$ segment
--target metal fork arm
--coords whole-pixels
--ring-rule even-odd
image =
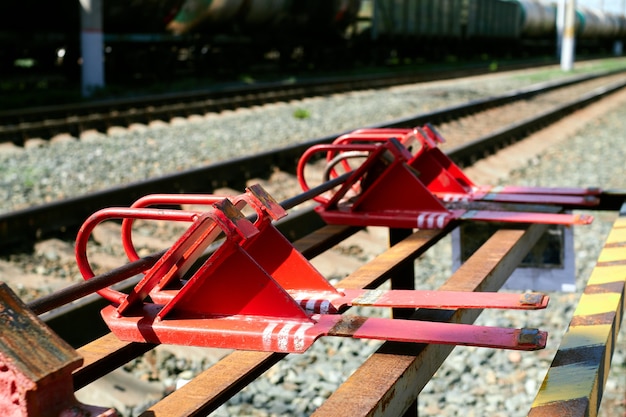
[[[343,296],[338,295],[334,297],[328,294],[320,293],[295,293],[291,294],[307,312],[326,314],[330,312],[342,311],[350,306],[388,307],[395,308],[420,308],[443,309],[471,308],[482,309],[486,308],[499,309],[521,309],[528,310],[543,309],[547,307],[549,300],[549,296],[539,293],[527,293],[523,294],[488,292],[478,292],[469,297],[466,292],[456,291],[395,290],[369,290],[349,289],[340,291]]]
[[[547,333],[534,329],[516,329],[481,326],[466,324],[429,322],[422,321],[376,318],[370,318],[355,316],[346,316],[329,331],[328,335],[399,342],[444,344],[520,350],[535,350],[544,348],[547,340]]]

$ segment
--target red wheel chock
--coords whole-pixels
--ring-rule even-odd
[[[348,173],[348,179],[329,195],[316,197],[321,204],[316,210],[326,222],[362,226],[381,226],[403,228],[443,228],[453,220],[466,220],[504,222],[557,224],[570,225],[591,223],[592,216],[534,211],[539,208],[531,205],[570,207],[589,207],[598,203],[599,189],[512,187],[477,186],[436,145],[444,139],[430,126],[426,124],[423,128],[407,129],[368,129],[358,130],[340,137],[331,144],[313,146],[304,153],[298,164],[298,179],[304,191],[310,190],[303,171],[307,163],[315,154],[326,153],[327,163],[324,180],[339,176],[341,171]],[[356,160],[358,165],[353,167],[350,162]]]
[[[469,293],[463,292],[393,290],[337,290],[309,263],[273,225],[271,221],[287,214],[260,186],[252,186],[241,196],[233,197],[174,195],[153,195],[140,200],[129,208],[109,208],[97,212],[86,221],[79,232],[76,247],[78,264],[86,280],[94,276],[86,255],[87,241],[95,226],[106,219],[124,218],[122,237],[129,259],[137,259],[132,241],[131,224],[134,219],[188,221],[191,225],[182,235],[145,274],[141,281],[127,295],[107,288],[99,293],[113,303],[102,311],[103,318],[114,334],[127,341],[174,344],[280,352],[304,352],[320,336],[338,336],[411,342],[466,345],[523,350],[535,350],[545,347],[547,333],[534,329],[518,329],[341,315],[350,306],[364,306],[418,308],[478,308],[541,309],[547,307],[548,297],[542,294]],[[146,207],[152,205],[189,203],[209,205],[206,211],[167,210]],[[240,211],[247,206],[254,208],[256,219],[252,222]],[[218,244],[218,248],[204,259],[205,249]]]

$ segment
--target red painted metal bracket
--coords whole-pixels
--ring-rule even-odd
[[[533,350],[545,347],[547,333],[534,329],[517,329],[351,316],[340,314],[350,306],[364,306],[426,308],[490,308],[541,309],[547,307],[548,297],[540,294],[460,293],[462,292],[347,290],[336,289],[273,227],[272,220],[285,216],[284,210],[259,186],[251,186],[243,195],[235,197],[155,195],[140,200],[131,207],[104,209],[91,216],[82,227],[77,238],[77,261],[86,280],[94,276],[86,255],[86,243],[93,228],[104,219],[124,218],[122,240],[131,261],[137,256],[132,243],[131,224],[134,219],[155,219],[191,222],[190,226],[176,242],[145,274],[143,278],[128,295],[107,289],[100,293],[113,304],[102,310],[102,317],[115,335],[127,341],[205,346],[251,350],[287,352],[304,352],[317,338],[328,335],[361,338]],[[207,211],[164,210],[146,207],[164,204],[185,204],[191,202],[209,205]],[[246,205],[254,208],[256,219],[252,223],[241,211]],[[217,243],[220,236],[224,236],[216,250],[203,261],[204,250]]]
[[[430,125],[423,128],[407,129],[370,129],[358,130],[337,139],[333,144],[313,146],[304,153],[298,164],[298,179],[304,191],[309,190],[304,171],[307,163],[315,154],[326,153],[327,165],[323,180],[340,176],[340,170],[349,173],[349,178],[329,195],[318,196],[317,201],[321,203],[317,210],[321,217],[329,223],[362,226],[382,226],[404,228],[442,228],[454,220],[467,220],[501,222],[558,224],[569,225],[591,223],[592,217],[587,215],[539,212],[531,204],[544,205],[587,207],[597,204],[598,189],[587,189],[477,186],[435,145],[443,140]],[[357,161],[357,166],[352,167],[351,162]]]

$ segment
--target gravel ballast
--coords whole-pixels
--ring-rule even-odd
[[[0,147],[0,213],[108,188],[113,185],[130,183],[153,177],[190,169],[240,156],[277,148],[316,137],[320,137],[367,126],[468,101],[497,95],[535,83],[569,76],[552,68],[535,71],[519,71],[455,80],[403,86],[388,89],[363,91],[309,99],[302,101],[270,105],[217,114],[213,113],[146,125],[135,125],[127,128],[111,127],[107,135],[96,132],[85,132],[80,139],[64,136],[57,138],[50,143],[35,139],[28,141],[26,149],[14,147]],[[593,63],[580,64],[581,71],[597,70]],[[303,119],[295,116],[304,109],[309,116]]]
[[[108,134],[86,134],[81,138],[59,138],[48,145],[34,140],[25,149],[13,148],[0,150],[0,213],[165,174],[289,144],[294,142],[366,126],[527,86],[537,80],[534,70],[457,80],[326,97],[219,114],[213,114],[126,129],[111,129]],[[547,349],[536,352],[516,352],[457,347],[419,397],[419,416],[525,416],[547,371],[605,239],[616,214],[595,212],[594,224],[575,228],[577,293],[550,293],[551,301],[547,311],[524,313],[483,312],[476,324],[515,327],[538,327],[550,333]],[[308,416],[375,350],[379,343],[338,338],[323,338],[304,355],[290,355],[216,411],[214,416]],[[604,188],[626,188],[624,172],[626,119],[618,107],[576,132],[565,146],[551,149],[529,160],[501,181],[506,184],[556,186],[600,186]],[[612,371],[605,390],[601,417],[625,416],[624,389],[626,385],[626,332],[622,329],[615,347]],[[446,238],[415,264],[420,288],[437,288],[452,274],[450,240]],[[192,359],[176,368],[188,368],[167,384],[180,385],[202,367]],[[298,109],[305,109],[311,117],[302,119],[293,116]]]

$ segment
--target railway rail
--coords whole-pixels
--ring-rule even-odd
[[[22,147],[27,139],[37,138],[48,140],[58,134],[69,134],[79,138],[82,132],[93,130],[104,132],[111,126],[121,126],[126,127],[134,123],[146,123],[156,120],[169,120],[175,117],[184,117],[194,114],[201,114],[284,101],[295,100],[318,95],[332,94],[363,89],[383,88],[395,85],[433,81],[487,73],[489,69],[484,64],[472,67],[467,65],[464,69],[422,70],[408,72],[404,71],[382,74],[326,77],[294,82],[290,81],[267,82],[256,85],[223,86],[200,91],[146,96],[137,98],[113,99],[104,101],[12,110],[0,111],[0,142],[11,142]],[[499,65],[499,71],[508,71],[554,64],[554,62],[532,62],[506,63]]]
[[[518,91],[392,121],[373,127],[409,127],[429,123],[436,125],[448,142],[443,147],[457,164],[467,165],[476,160],[477,155],[486,155],[571,112],[618,90],[626,86],[626,78],[622,71],[579,76],[565,81],[550,82]],[[325,137],[311,139],[295,145],[229,161],[131,184],[124,185],[86,195],[7,213],[0,214],[0,247],[34,239],[38,237],[66,231],[73,233],[79,225],[77,219],[82,219],[98,209],[110,204],[127,205],[142,195],[158,192],[211,192],[214,188],[225,187],[240,189],[249,178],[265,178],[276,169],[290,173],[295,173],[297,160],[303,151],[314,144],[330,142],[341,133]],[[456,135],[458,124],[463,124],[463,131],[473,130],[475,136]],[[207,184],[205,178],[211,178],[211,184]]]
[[[565,415],[564,410],[574,411],[575,415],[596,415],[620,324],[624,303],[624,247],[623,195],[608,193],[601,198],[599,208],[622,213],[615,224],[566,334],[565,338],[528,415]],[[132,359],[154,348],[152,343],[123,342],[93,321],[102,304],[92,292],[110,286],[122,276],[131,276],[155,262],[163,254],[155,254],[130,265],[38,300],[23,304],[3,288],[0,297],[20,315],[40,314],[50,328],[75,348],[63,347],[61,342],[33,331],[35,347],[40,340],[45,347],[52,340],[69,359],[64,368],[56,374],[72,379],[63,383],[75,390],[87,385]],[[318,408],[314,415],[415,415],[419,392],[452,351],[452,346],[435,344],[414,344],[386,342],[325,402]],[[235,393],[285,357],[286,353],[235,351],[162,400],[142,412],[141,416],[201,416],[213,411]],[[503,229],[495,233],[439,290],[454,291],[497,291],[545,229],[545,225],[535,224],[519,229]],[[388,281],[393,288],[415,288],[413,262],[450,232],[452,226],[437,230],[389,229],[390,248],[371,261],[364,263],[335,286],[346,289],[375,288]],[[359,231],[359,227],[324,224],[311,209],[292,214],[277,226],[293,243],[294,247],[308,259],[316,257]],[[480,311],[463,309],[459,310],[420,309],[408,312],[414,320],[473,323]],[[250,165],[241,170],[242,162],[238,160],[239,170],[231,174],[234,180],[221,182],[212,186],[228,185],[237,189],[246,179],[267,174],[249,171]],[[314,140],[293,149],[285,159],[292,167],[305,148],[334,139],[334,137]],[[447,153],[464,166],[477,158],[473,147],[464,158],[455,155],[461,149],[453,149]],[[281,202],[284,207],[289,208],[305,202],[320,189]],[[600,88],[598,98],[592,94],[584,97],[583,103],[588,103],[623,86],[617,82],[612,88]],[[136,191],[138,195],[167,191],[166,182]],[[546,113],[568,113],[582,105],[573,102]],[[404,121],[395,121],[387,126],[414,126],[422,122],[420,118]],[[497,149],[519,136],[507,136],[499,145],[490,144],[488,148]],[[580,336],[593,333],[593,340],[580,344]],[[264,164],[282,167],[274,155]],[[577,375],[576,388],[570,385],[568,375]],[[79,317],[86,317],[85,331],[80,331]],[[541,114],[542,123],[559,116]],[[130,204],[108,200],[102,206]],[[34,330],[46,329],[34,317]],[[135,278],[124,284],[133,287],[139,279]],[[40,376],[54,375],[52,371],[43,370]],[[533,129],[532,124],[521,128],[526,132]],[[26,359],[21,365],[36,364]],[[407,314],[407,310],[397,311],[398,315]],[[124,195],[124,200],[137,198]],[[61,390],[57,387],[55,393],[61,395]],[[504,137],[498,133],[490,136]]]

